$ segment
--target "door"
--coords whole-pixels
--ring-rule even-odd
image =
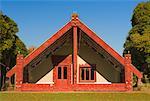
[[[56,67],[56,76],[55,74],[56,78],[55,76],[56,80],[56,87],[60,89],[62,88],[63,89],[67,89],[67,88],[70,84],[70,70],[69,65],[60,65]]]

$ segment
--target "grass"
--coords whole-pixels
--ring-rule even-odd
[[[147,84],[143,84],[141,87],[141,91],[145,91],[150,92],[150,84],[148,82]]]
[[[0,93],[0,101],[150,101],[150,93],[140,92],[122,93],[124,92],[116,93],[98,93],[100,92],[93,93],[89,92],[91,93],[86,92],[70,93],[55,93],[39,92],[35,92],[37,93],[31,92],[33,93],[29,92],[11,92],[13,93],[9,92],[4,92]]]

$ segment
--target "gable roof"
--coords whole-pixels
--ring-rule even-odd
[[[41,53],[48,47],[52,44],[70,29],[74,26],[77,26],[79,28],[85,33],[93,40],[99,45],[113,57],[124,66],[125,66],[125,62],[123,61],[125,61],[124,57],[121,56],[112,48],[99,37],[89,28],[83,23],[78,19],[78,16],[72,16],[72,20],[70,21],[63,27],[50,38],[46,41],[39,47],[24,58],[24,63],[23,68],[28,64],[36,57]],[[130,71],[134,73],[134,74],[138,76],[138,78],[142,78],[142,75],[131,63],[129,67],[130,69]],[[9,72],[8,70],[7,77],[13,76],[12,75],[14,74],[16,70],[16,66],[14,66]]]
[[[125,65],[124,61],[125,61],[124,57],[121,56],[112,48],[99,37],[89,28],[84,24],[80,21],[79,20],[79,24],[78,27],[84,32],[93,40],[99,45],[112,56],[123,65]],[[137,70],[131,63],[129,67],[130,67],[130,69],[131,73],[132,72],[140,78],[142,78],[142,74],[138,71],[140,70]]]

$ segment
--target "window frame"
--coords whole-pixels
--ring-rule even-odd
[[[57,77],[58,75],[57,79],[62,79],[62,68],[63,67],[59,66],[57,72]]]
[[[88,82],[92,83],[96,82],[96,65],[92,65],[84,64],[85,65],[81,64],[83,65],[79,65],[79,82],[83,83],[83,82],[87,83]],[[82,74],[81,73],[83,68],[90,70],[89,71],[89,80],[86,80],[86,70],[84,70],[84,80],[82,80]],[[91,72],[93,68],[94,70],[94,80],[91,80]]]
[[[61,80],[59,79],[66,80],[67,80],[68,76],[68,70],[67,66],[58,66],[57,71],[57,79],[58,79]]]
[[[67,79],[68,78],[67,76],[68,72],[67,74],[68,71],[66,66],[64,66],[63,69],[63,79]]]

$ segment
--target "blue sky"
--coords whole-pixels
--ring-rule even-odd
[[[133,10],[139,2],[143,1],[145,0],[92,0],[40,0],[0,0],[0,9],[3,13],[11,18],[17,23],[19,28],[19,32],[17,34],[26,45],[27,47],[32,46],[32,45],[37,47],[50,37],[69,21],[70,21],[71,14],[74,12],[78,13],[79,15],[80,20],[84,23],[91,29],[100,37],[113,48],[122,55],[123,49],[123,45],[130,29],[131,29],[131,23],[130,18],[131,20]]]

